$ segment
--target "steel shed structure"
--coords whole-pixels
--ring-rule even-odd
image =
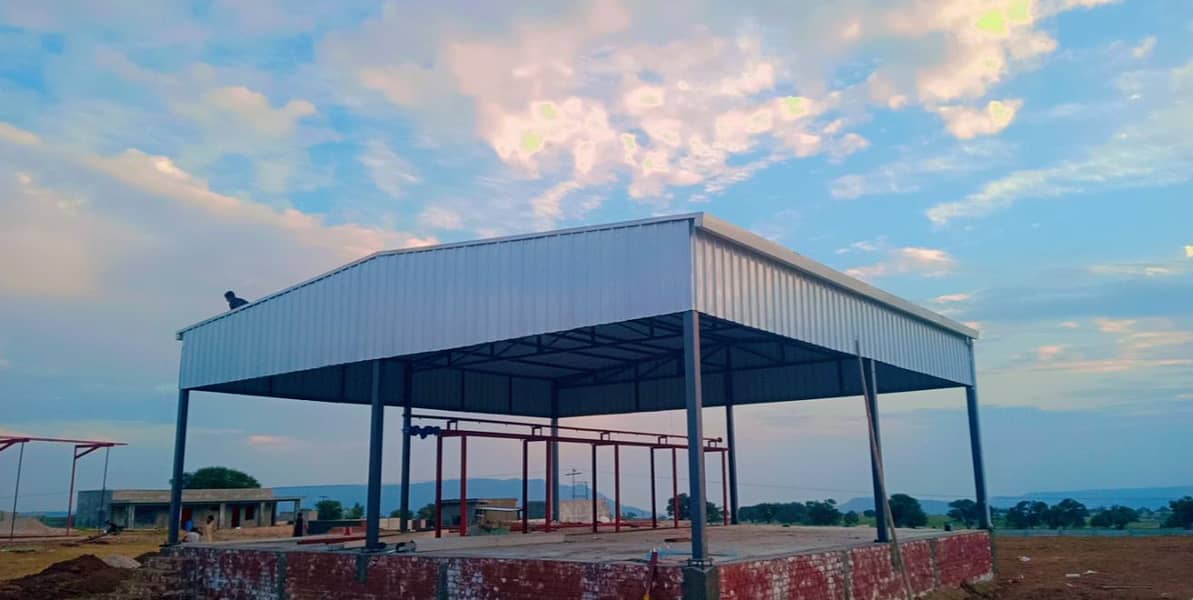
[[[378,253],[177,332],[182,345],[175,482],[181,470],[190,390],[373,405],[369,519],[370,545],[375,545],[380,485],[381,414],[385,405],[403,407],[408,425],[411,408],[421,408],[551,418],[678,409],[688,410],[690,440],[701,439],[700,407],[726,406],[731,449],[733,405],[858,395],[864,393],[857,362],[866,361],[870,391],[885,393],[959,387],[967,389],[977,500],[985,507],[973,350],[976,331],[845,275],[708,214],[696,213],[534,234]],[[704,509],[702,459],[698,442],[690,455],[693,508]],[[697,521],[694,517],[693,560],[706,558]],[[404,436],[403,484],[408,477],[408,436]],[[731,451],[731,488],[736,498],[735,466]]]

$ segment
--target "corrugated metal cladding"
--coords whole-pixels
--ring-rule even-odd
[[[510,239],[380,254],[220,317],[184,330],[180,387],[195,388],[378,358],[401,356],[691,309],[691,217],[623,224]],[[318,376],[320,385],[334,385],[326,373]]]
[[[836,286],[765,256],[748,247],[698,229],[695,238],[695,307],[702,313],[845,353],[854,353],[854,339],[860,341],[862,355],[895,366],[965,385],[972,384],[968,338]]]

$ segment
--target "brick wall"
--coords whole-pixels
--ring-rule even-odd
[[[889,546],[872,545],[853,549],[726,564],[719,567],[721,600],[771,600],[792,599],[821,600],[881,600],[904,597],[902,575],[892,564]],[[958,587],[961,582],[987,579],[992,576],[992,558],[988,533],[974,532],[934,539],[905,542],[900,547],[913,591],[918,595],[940,587]]]
[[[186,590],[197,599],[256,600],[278,598],[306,600],[341,598],[457,599],[461,600],[640,599],[645,589],[649,566],[637,563],[589,563],[565,561],[427,557],[416,555],[365,555],[348,552],[295,551],[281,552],[240,549],[177,548],[142,585]],[[901,573],[892,566],[889,547],[874,545],[851,549],[722,564],[716,568],[720,597],[725,600],[880,600],[903,597]],[[900,544],[913,589],[917,595],[939,587],[957,587],[961,582],[985,579],[993,575],[989,536],[982,531]],[[651,591],[652,600],[680,600],[683,596],[683,569],[674,565],[657,567]],[[176,573],[173,586],[167,581],[169,573]]]

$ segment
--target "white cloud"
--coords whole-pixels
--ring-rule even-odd
[[[1131,332],[1138,321],[1136,320],[1120,319],[1120,320],[1105,318],[1097,318],[1095,323],[1099,331],[1106,333],[1124,333]]]
[[[846,270],[847,274],[860,279],[870,280],[893,275],[915,275],[927,277],[938,277],[946,275],[955,270],[957,262],[949,253],[940,249],[917,247],[897,247],[878,250],[883,254],[883,259],[875,263]]]
[[[1176,275],[1182,271],[1181,266],[1176,264],[1160,263],[1110,263],[1090,266],[1088,270],[1093,274],[1098,275],[1134,277],[1160,277]]]
[[[1193,258],[1193,245],[1188,245],[1184,246],[1184,253],[1186,258]]]
[[[948,130],[956,137],[960,139],[969,139],[982,135],[992,135],[1000,132],[1010,125],[1022,104],[1022,100],[1014,99],[1010,100],[991,100],[983,110],[976,110],[971,108],[958,106],[947,106],[936,108],[937,113],[945,120]]]
[[[195,103],[180,102],[175,106],[178,113],[193,119],[206,127],[219,128],[229,127],[254,130],[266,136],[286,136],[293,133],[299,120],[316,114],[316,107],[308,101],[300,99],[291,100],[281,107],[273,108],[265,95],[243,86],[225,86],[215,88],[203,93],[199,101]]]
[[[430,228],[448,230],[457,230],[463,228],[463,219],[459,213],[453,210],[444,207],[432,205],[427,207],[420,213],[419,220],[420,224]]]
[[[398,197],[402,195],[406,187],[420,181],[413,168],[408,162],[397,154],[386,144],[379,140],[371,140],[365,144],[365,148],[359,156],[359,160],[368,169],[376,187],[392,197]]]
[[[957,293],[953,294],[949,294],[938,296],[931,300],[935,303],[941,304],[952,303],[960,303],[967,302],[972,299],[972,295],[967,293]]]
[[[1110,140],[1092,148],[1081,158],[1065,161],[1046,168],[1021,170],[984,185],[981,190],[958,201],[939,204],[926,211],[928,218],[937,225],[944,225],[958,219],[983,217],[1010,206],[1021,199],[1061,196],[1080,193],[1091,189],[1106,190],[1168,185],[1193,180],[1193,101],[1189,100],[1193,87],[1193,61],[1169,71],[1164,78],[1170,103],[1154,111],[1139,122],[1124,128]]]
[[[1062,345],[1044,345],[1046,346],[1041,346],[1036,349],[1036,355],[1039,361],[1050,361],[1055,359],[1065,351],[1066,346]]]
[[[6,122],[0,121],[0,141],[3,141],[15,144],[30,145],[40,144],[41,141],[39,137],[31,132],[18,128]]]
[[[1148,36],[1142,40],[1138,45],[1131,49],[1131,53],[1134,58],[1139,59],[1143,59],[1150,56],[1156,44],[1157,40],[1156,36]]]
[[[924,148],[905,149],[902,158],[879,166],[869,172],[848,174],[830,182],[830,192],[834,197],[848,199],[872,195],[897,195],[918,192],[925,183],[938,183],[943,180],[996,167],[1007,162],[1013,151],[1006,143],[991,139],[970,142],[960,143],[943,152],[933,148],[929,154]]]
[[[1062,328],[1069,329],[1076,329],[1080,328],[1080,324],[1075,321],[1063,321],[1057,325]]]

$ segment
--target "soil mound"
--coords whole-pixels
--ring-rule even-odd
[[[0,582],[0,600],[54,600],[64,598],[73,598],[112,592],[133,572],[129,569],[112,567],[96,556],[88,554],[73,559],[56,563],[38,573],[6,582]]]

